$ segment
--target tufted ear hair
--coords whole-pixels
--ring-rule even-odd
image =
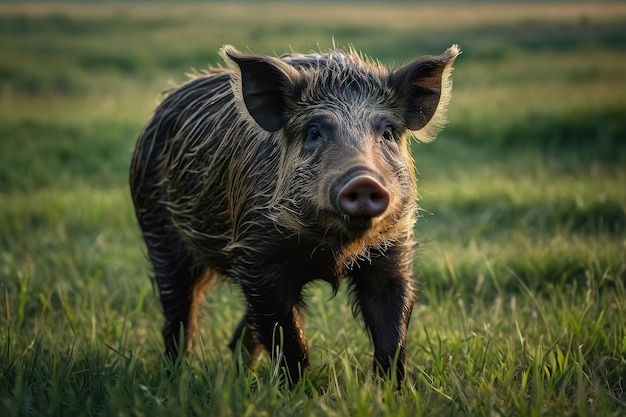
[[[237,100],[257,124],[266,131],[273,132],[277,131],[284,126],[286,119],[285,115],[290,100],[294,99],[296,87],[300,78],[298,71],[288,64],[277,58],[266,56],[243,54],[230,45],[226,45],[220,50],[220,54],[227,63],[236,70],[231,82]]]
[[[388,83],[396,93],[400,103],[400,113],[404,120],[405,126],[412,131],[418,140],[425,142],[432,141],[445,123],[448,104],[451,96],[452,82],[451,75],[455,59],[461,52],[458,45],[454,45],[438,56],[425,56],[403,66],[388,76]]]

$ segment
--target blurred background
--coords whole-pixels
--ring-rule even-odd
[[[573,305],[595,290],[608,318],[624,309],[615,286],[626,278],[626,4],[619,2],[431,2],[331,2],[127,3],[86,1],[65,4],[17,2],[0,4],[0,308],[6,350],[18,351],[44,333],[51,349],[64,350],[68,339],[79,337],[127,348],[160,351],[160,308],[148,278],[149,269],[128,194],[127,173],[134,142],[167,88],[185,81],[188,74],[222,63],[216,52],[224,43],[265,55],[352,47],[395,68],[423,54],[439,54],[456,42],[464,50],[456,64],[448,125],[433,144],[413,144],[423,213],[415,228],[422,243],[415,263],[420,290],[420,321],[416,333],[425,326],[443,326],[427,307],[458,305],[469,317],[496,314],[527,289],[540,296],[558,292],[571,295],[560,306]],[[204,343],[221,347],[239,317],[238,291],[226,285],[211,296],[212,307],[206,314],[214,324],[203,330]],[[329,288],[312,286],[312,343],[352,329],[336,329],[350,306],[336,302],[325,311]],[[620,341],[624,330],[612,333]]]

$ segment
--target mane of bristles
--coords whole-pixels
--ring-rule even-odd
[[[385,66],[353,48],[348,50],[336,49],[320,53],[316,52],[307,54],[292,54],[284,55],[280,58],[300,72],[303,87],[300,93],[299,99],[303,105],[329,105],[336,108],[341,108],[348,114],[355,110],[354,105],[365,108],[379,105],[384,106],[392,97],[392,91],[387,83],[388,71]]]

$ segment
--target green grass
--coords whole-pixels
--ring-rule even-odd
[[[626,407],[626,125],[626,7],[621,4],[513,4],[472,5],[475,14],[455,5],[370,4],[358,9],[353,4],[203,5],[96,4],[91,6],[0,4],[0,368],[0,416],[105,415],[125,416],[260,415],[349,416],[512,415],[622,415]],[[129,197],[126,174],[135,140],[170,81],[183,82],[186,72],[219,62],[216,50],[226,42],[261,53],[329,48],[334,40],[340,47],[350,44],[393,66],[458,42],[464,51],[457,63],[449,124],[434,144],[414,144],[423,213],[415,228],[421,243],[415,262],[419,297],[410,327],[406,379],[400,391],[370,375],[372,350],[361,324],[353,320],[344,291],[333,298],[329,286],[316,283],[307,288],[309,304],[306,333],[311,349],[312,373],[291,392],[281,387],[277,368],[265,356],[255,374],[243,369],[225,345],[243,310],[242,296],[235,286],[221,282],[208,297],[194,360],[173,365],[164,362],[160,337],[161,313]]]

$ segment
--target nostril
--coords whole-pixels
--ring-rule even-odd
[[[383,198],[381,194],[377,193],[372,193],[371,196],[370,196],[373,201],[377,201],[382,199]]]
[[[351,201],[356,201],[358,200],[359,196],[356,192],[352,192],[346,196],[347,199]]]

